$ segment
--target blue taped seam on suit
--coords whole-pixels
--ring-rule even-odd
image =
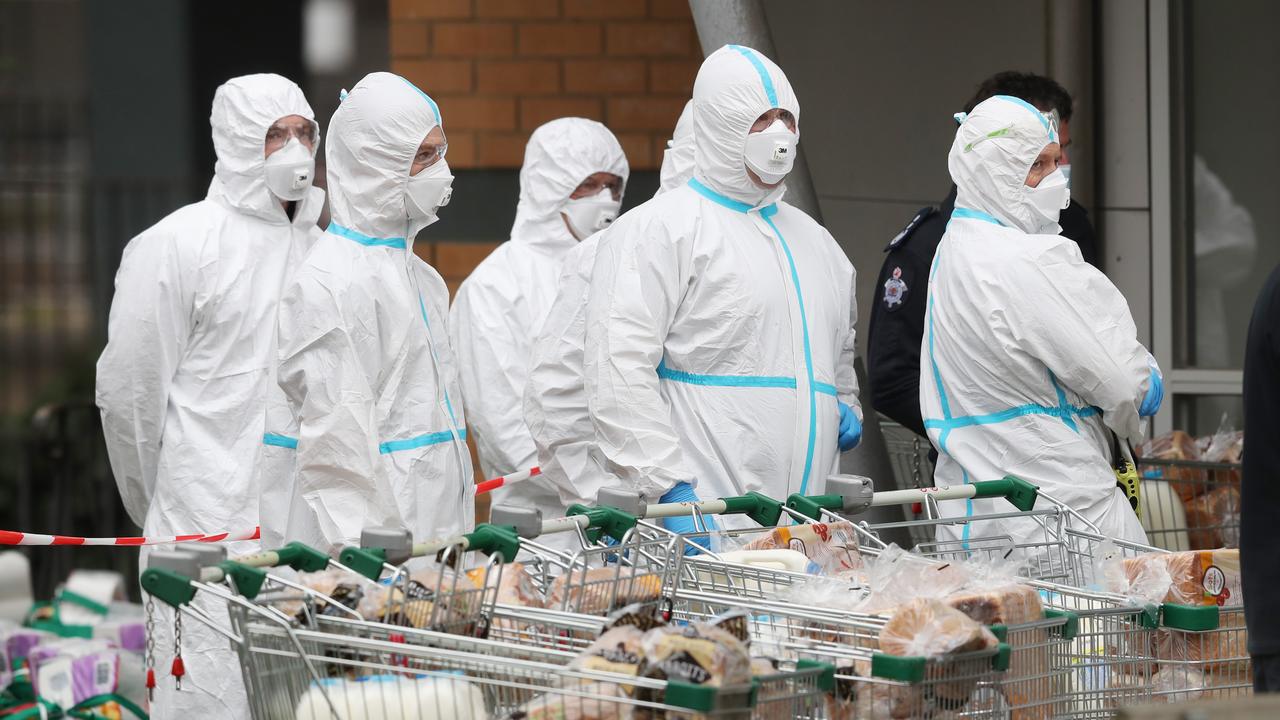
[[[330,223],[326,230],[330,233],[368,247],[389,247],[399,249],[406,249],[406,238],[375,238],[358,232],[335,223]]]
[[[1000,220],[989,214],[981,211],[963,207],[954,207],[951,218],[973,219],[987,222],[1001,226],[1005,226]]]
[[[807,375],[810,411],[809,434],[800,494],[805,494],[807,487],[815,450],[817,413],[812,356],[802,291],[799,276],[793,256],[784,237],[771,219],[777,211],[777,205],[771,205],[761,211],[761,216],[773,231],[780,242],[789,264],[799,309],[802,328],[803,349]]]
[[[396,452],[449,442],[456,436],[463,442],[466,437],[466,431],[444,431],[424,434],[411,438],[384,442],[379,445],[380,454],[390,454]]]
[[[275,433],[264,433],[263,440],[263,444],[267,446],[273,446],[296,450],[298,445],[298,439]]]
[[[410,81],[402,77],[400,78],[426,100],[435,118],[437,125],[442,125],[442,120],[438,106],[432,98]]]
[[[773,83],[763,63],[752,49],[738,45],[729,45],[730,48],[738,52],[746,58],[752,65],[760,77],[767,98],[772,108],[778,107],[778,103],[776,91]]]
[[[666,365],[664,359],[657,368],[657,376],[662,379],[693,385],[711,387],[750,387],[795,389],[797,385],[795,378],[780,376],[713,375],[707,374],[695,374],[673,369]]]
[[[447,388],[442,388],[451,426],[457,426],[457,420],[448,393]],[[430,341],[432,341],[430,325],[424,302],[419,291],[418,296],[421,315],[427,330]],[[434,341],[429,345],[432,356],[436,361],[436,367],[439,369],[440,365],[434,349]],[[443,376],[438,378],[443,385],[444,381]]]
[[[744,214],[750,212],[754,207],[750,205],[724,196],[709,188],[695,178],[690,178],[687,185],[701,195],[706,198],[718,204],[730,209]]]

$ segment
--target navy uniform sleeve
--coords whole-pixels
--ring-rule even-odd
[[[886,258],[872,291],[872,307],[868,341],[868,374],[872,404],[877,411],[919,434],[925,435],[919,403],[920,350],[927,302],[928,268],[945,228],[946,219],[931,207],[920,211],[886,249]]]

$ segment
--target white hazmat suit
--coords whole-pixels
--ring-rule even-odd
[[[778,498],[794,492],[820,492],[836,463],[841,400],[860,414],[854,368],[856,314],[853,266],[828,233],[809,216],[780,200],[785,188],[763,189],[747,175],[744,153],[751,128],[759,116],[777,107],[799,117],[798,102],[784,74],[772,61],[748,47],[725,46],[710,55],[699,70],[693,93],[695,176],[684,186],[654,198],[615,221],[600,241],[587,310],[584,374],[596,439],[607,470],[647,497],[656,498],[694,484],[700,497],[720,497],[758,491]],[[740,517],[725,524],[752,524]]]
[[[936,254],[930,280],[926,330],[922,343],[921,406],[927,432],[940,454],[934,483],[940,486],[1017,476],[1073,507],[1109,536],[1145,542],[1143,530],[1116,481],[1111,462],[1112,430],[1122,439],[1139,440],[1141,431],[1139,410],[1152,387],[1154,360],[1136,338],[1136,328],[1125,299],[1104,274],[1083,261],[1077,246],[1035,213],[1025,181],[1038,154],[1057,137],[1050,119],[1022,100],[998,95],[980,104],[960,125],[949,156],[949,170],[958,190],[956,208]],[[1008,519],[939,527],[939,540],[968,547],[973,541],[1026,543],[1039,538],[1034,520]],[[1013,511],[1004,499],[941,502],[944,518]]]
[[[413,237],[433,219],[410,220],[407,199],[409,173],[419,144],[442,120],[436,103],[408,81],[389,72],[366,75],[344,98],[330,124],[326,153],[332,221],[284,292],[280,305],[278,347],[280,403],[269,407],[267,433],[259,439],[276,458],[269,467],[293,469],[263,473],[263,543],[297,540],[325,549],[357,542],[364,527],[402,525],[419,540],[468,530],[474,524],[474,488],[456,369],[446,330],[448,291],[439,274],[412,252]]]
[[[562,212],[575,189],[592,174],[600,172],[617,175],[625,182],[630,171],[623,150],[612,133],[601,123],[579,118],[561,118],[537,128],[528,142],[520,175],[521,191],[510,239],[489,255],[460,286],[451,310],[451,332],[459,360],[463,392],[483,474],[488,478],[523,470],[538,465],[536,447],[525,422],[522,406],[533,342],[554,299],[564,258],[580,244],[566,225]],[[544,518],[561,517],[565,508],[553,486],[541,476],[493,492],[493,502],[541,509]],[[565,533],[550,540],[573,537]]]
[[[325,194],[312,187],[295,206],[292,220],[267,186],[264,153],[267,129],[284,116],[298,115],[314,123],[313,112],[298,85],[278,75],[262,74],[234,78],[216,90],[210,119],[218,164],[206,199],[179,209],[128,243],[117,276],[109,324],[109,342],[98,363],[96,396],[111,464],[126,509],[149,537],[249,529],[259,523],[258,493],[252,477],[262,443],[264,399],[272,374],[272,344],[277,306],[287,276],[319,234],[316,224]],[[172,653],[172,614],[162,610],[157,618],[158,682],[153,718],[240,718],[249,712],[237,660],[226,639],[194,621],[185,626],[183,652],[188,674],[179,693],[164,670]],[[233,554],[253,551],[256,543],[240,543],[228,548]]]
[[[555,298],[533,343],[524,403],[525,419],[536,446],[538,463],[545,483],[557,490],[562,508],[574,503],[593,504],[600,489],[617,484],[617,479],[604,469],[603,461],[596,449],[583,376],[583,355],[585,342],[587,306],[593,269],[600,240],[606,234],[599,231],[566,253]],[[680,117],[662,163],[659,195],[687,183],[693,173],[692,103],[689,102]]]

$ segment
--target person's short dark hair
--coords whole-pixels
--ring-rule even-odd
[[[1008,95],[1022,99],[1043,111],[1056,110],[1060,119],[1070,121],[1073,110],[1072,96],[1059,84],[1051,78],[1034,74],[1015,71],[1004,71],[987,78],[979,87],[972,99],[965,105],[964,110],[968,114],[981,102],[995,95]]]

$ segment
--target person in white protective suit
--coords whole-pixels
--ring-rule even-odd
[[[925,334],[922,342],[921,405],[926,430],[940,454],[934,484],[945,487],[1015,475],[1082,514],[1105,535],[1145,543],[1143,529],[1113,472],[1113,433],[1122,441],[1139,441],[1144,418],[1155,414],[1163,395],[1162,378],[1153,358],[1136,338],[1136,328],[1124,297],[1103,273],[1084,262],[1075,243],[1059,235],[1058,212],[1070,202],[1066,179],[1060,169],[1055,118],[1012,96],[996,96],[979,104],[959,125],[947,164],[958,191],[955,209],[939,248],[931,272]],[[939,542],[958,544],[1044,541],[1033,519],[1004,519],[940,526]],[[1004,499],[948,500],[939,504],[943,518],[1014,511]]]
[[[521,191],[510,239],[479,264],[458,290],[451,309],[451,335],[459,360],[462,387],[481,468],[487,478],[525,470],[537,465],[537,450],[524,419],[522,405],[533,341],[554,298],[563,260],[581,241],[616,219],[629,170],[624,152],[614,135],[601,123],[581,118],[560,118],[535,129],[528,142],[520,175]],[[566,507],[543,477],[534,478],[493,492],[493,502],[538,508],[546,518],[561,517]],[[548,539],[573,539],[568,533]]]
[[[329,126],[326,157],[332,221],[285,290],[279,307],[278,378],[282,404],[270,404],[264,443],[279,465],[293,471],[263,473],[263,543],[299,540],[329,550],[357,542],[365,527],[403,526],[418,540],[464,532],[474,525],[474,488],[455,362],[447,334],[447,288],[438,273],[412,252],[416,233],[437,219],[437,210],[449,201],[452,179],[445,157],[447,146],[439,108],[431,98],[401,76],[378,71],[365,77],[343,98]]]
[[[619,485],[616,477],[606,470],[596,449],[583,376],[583,355],[586,331],[586,318],[592,271],[603,232],[597,232],[566,253],[555,298],[533,343],[524,400],[524,415],[537,449],[538,464],[545,484],[556,491],[562,508],[575,503],[593,504],[600,489]],[[686,104],[664,154],[658,195],[684,185],[693,175],[692,102]]]
[[[713,52],[700,67],[693,92],[694,174],[687,184],[662,194],[619,218],[601,238],[592,278],[586,321],[584,372],[590,413],[604,466],[626,486],[663,502],[730,496],[755,490],[774,497],[822,491],[842,449],[852,448],[860,437],[861,419],[854,368],[856,314],[853,267],[831,236],[811,218],[781,200],[798,141],[799,104],[782,70],[754,49],[730,45]],[[686,518],[667,525],[683,532],[693,526]],[[727,525],[751,525],[745,518],[731,518]]]
[[[273,336],[277,306],[284,282],[320,232],[316,227],[325,194],[312,186],[319,127],[299,86],[278,75],[262,74],[233,78],[216,90],[210,120],[218,163],[206,199],[179,209],[129,242],[119,268],[109,322],[109,341],[97,365],[96,398],[112,469],[127,512],[149,537],[252,529],[259,520],[258,492],[252,481],[263,430],[264,395],[271,378]],[[178,693],[171,676],[159,671],[153,718],[242,718],[249,714],[237,658],[226,639],[198,623],[186,624],[182,648],[187,674]],[[156,625],[157,667],[166,668],[173,651],[173,614],[160,609]],[[257,543],[238,543],[228,548],[233,553],[251,552]],[[205,606],[217,618],[219,608]]]

